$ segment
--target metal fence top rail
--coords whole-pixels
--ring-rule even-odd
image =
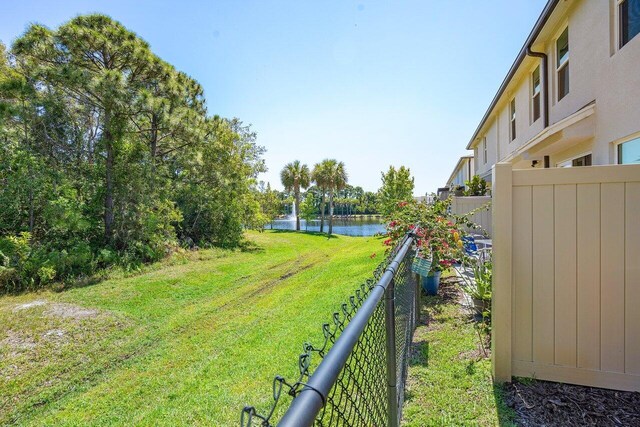
[[[394,258],[389,264],[383,274],[359,309],[326,355],[292,403],[277,426],[284,427],[312,426],[318,414],[326,403],[330,391],[346,363],[348,358],[377,306],[393,279],[401,263],[414,241],[413,235],[407,235],[401,244]]]

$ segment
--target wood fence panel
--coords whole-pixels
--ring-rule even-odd
[[[601,252],[600,256],[601,274],[601,367],[603,371],[624,373],[625,368],[625,309],[625,248],[623,243],[625,239],[625,183],[604,183],[601,187]]]
[[[512,318],[515,323],[512,339],[513,345],[513,359],[531,361],[532,357],[532,199],[531,186],[513,188],[513,239],[512,246],[514,263],[513,264],[513,311]]]
[[[577,318],[577,367],[598,370],[600,366],[600,265],[600,195],[600,184],[578,184],[577,189]]]
[[[541,363],[554,364],[554,353],[555,295],[554,288],[555,284],[554,269],[555,262],[554,255],[554,190],[552,185],[533,186],[533,251],[532,255],[533,267],[532,277],[533,317],[533,361]]]
[[[557,185],[555,189],[554,203],[555,207],[554,215],[555,231],[555,262],[554,266],[555,278],[555,363],[561,365],[575,367],[576,363],[577,328],[576,303],[577,294],[576,285],[576,185]]]
[[[626,183],[625,199],[625,251],[626,255],[625,261],[625,372],[636,375],[640,375],[640,220],[640,182]]]
[[[481,227],[480,230],[466,230],[468,231],[480,234],[486,233],[491,238],[493,228],[492,221],[492,215],[490,206],[492,198],[489,196],[457,196],[452,198],[451,207],[452,212],[459,215],[465,215],[472,211],[482,207],[488,206],[488,209],[482,209],[470,216],[470,220]]]

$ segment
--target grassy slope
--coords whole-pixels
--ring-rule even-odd
[[[188,263],[168,266],[131,278],[108,280],[93,286],[56,293],[47,292],[0,298],[0,425],[11,423],[26,425],[237,425],[241,407],[249,402],[262,410],[269,406],[272,376],[278,373],[293,379],[297,370],[297,357],[304,341],[321,339],[321,325],[360,282],[369,275],[382,257],[369,258],[372,252],[382,253],[379,239],[339,237],[332,239],[316,235],[275,232],[248,235],[261,249],[243,253],[218,250],[201,251]],[[44,305],[16,311],[17,306],[35,300],[47,301]],[[67,318],[51,313],[52,306],[69,314]],[[96,311],[79,312],[78,306]]]
[[[403,415],[403,425],[419,427],[436,426],[512,426],[513,412],[503,404],[501,387],[492,384],[490,359],[483,357],[479,345],[479,339],[469,314],[459,305],[453,283],[447,285],[440,291],[438,296],[423,296],[423,309],[420,326],[416,330],[414,337],[414,353],[408,376],[407,394]],[[424,319],[429,318],[428,325]]]

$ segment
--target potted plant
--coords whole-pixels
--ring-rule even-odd
[[[468,285],[466,290],[470,297],[472,298],[476,312],[484,317],[486,312],[490,312],[491,299],[492,295],[492,265],[490,261],[479,261],[474,267],[474,283],[472,286]]]

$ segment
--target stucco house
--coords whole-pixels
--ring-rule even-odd
[[[640,163],[640,34],[640,0],[549,0],[468,144],[467,149],[473,150],[475,172],[490,182],[492,166],[498,162],[509,162],[516,169]]]
[[[446,186],[448,188],[452,191],[459,186],[465,186],[465,182],[469,180],[473,177],[475,173],[475,168],[474,159],[473,155],[461,156],[447,181]]]

